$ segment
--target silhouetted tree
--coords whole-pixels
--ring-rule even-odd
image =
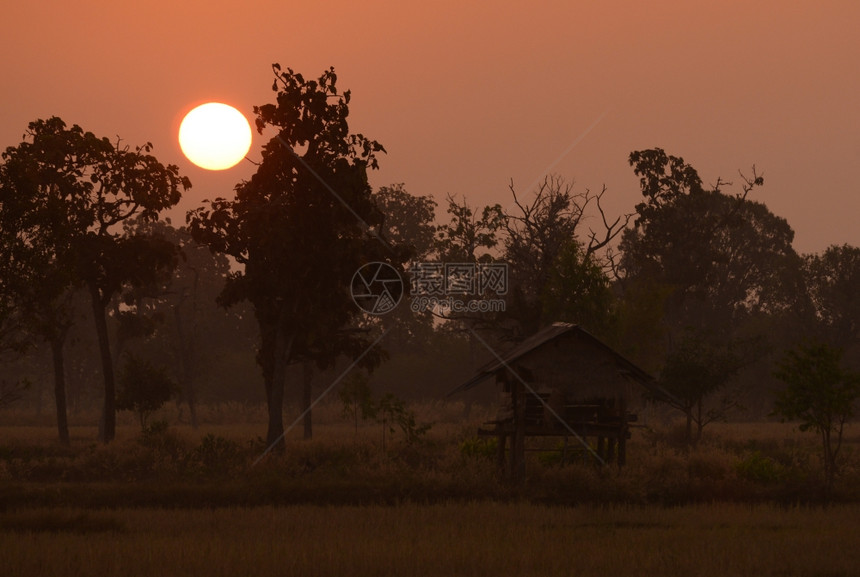
[[[126,358],[119,375],[119,386],[117,398],[117,408],[121,410],[128,410],[136,413],[142,430],[146,429],[146,422],[150,415],[161,408],[177,392],[178,386],[169,376],[163,366],[157,366],[130,353]]]
[[[22,356],[29,345],[27,336],[23,329],[23,323],[19,316],[20,311],[16,309],[7,291],[3,277],[0,275],[0,363],[5,364]],[[8,380],[5,374],[0,379],[0,408],[10,405],[20,399],[24,391],[30,387],[27,380],[15,378]]]
[[[360,372],[356,372],[348,379],[338,392],[339,397],[342,403],[342,415],[347,418],[353,421],[356,436],[358,432],[359,418],[362,420],[375,419],[377,408],[374,401],[372,391],[369,386],[367,374]]]
[[[789,280],[797,269],[799,260],[791,245],[794,234],[785,219],[773,215],[766,206],[747,198],[752,189],[763,184],[763,178],[757,175],[745,180],[740,195],[727,195],[720,190],[726,183],[719,181],[713,189],[705,190],[694,169],[683,163],[683,159],[665,155],[661,149],[633,152],[630,157],[636,173],[642,175],[643,193],[647,200],[637,206],[637,216],[633,227],[625,230],[620,247],[622,252],[621,271],[625,279],[651,278],[673,289],[667,304],[667,320],[671,327],[706,326],[715,333],[747,316],[760,312],[775,312],[791,306],[796,295]]]
[[[238,306],[228,311],[216,305],[216,297],[223,288],[230,271],[230,265],[226,255],[213,253],[207,246],[197,243],[185,228],[176,228],[168,221],[143,221],[136,219],[125,228],[137,235],[162,237],[179,248],[176,268],[152,279],[150,283],[137,287],[131,287],[123,292],[124,310],[113,313],[118,325],[117,345],[114,349],[114,359],[122,352],[122,343],[134,337],[133,349],[145,358],[155,360],[169,369],[169,373],[180,384],[176,399],[182,419],[185,404],[188,408],[191,426],[197,428],[197,410],[198,386],[209,381],[218,372],[221,359],[228,353],[253,344],[255,337],[239,316],[244,313],[250,317],[250,311]]]
[[[4,200],[15,196],[23,246],[34,256],[29,262],[40,261],[40,274],[49,274],[52,281],[41,284],[51,293],[39,299],[46,303],[57,303],[70,285],[79,284],[87,288],[96,325],[105,387],[103,436],[106,443],[115,437],[115,382],[106,317],[106,310],[112,298],[127,284],[143,284],[156,269],[172,265],[175,259],[173,247],[161,239],[126,235],[117,227],[136,214],[145,219],[157,219],[159,211],[178,203],[182,189],[191,187],[188,179],[180,177],[176,165],[163,166],[150,154],[151,144],[133,149],[86,132],[76,125],[70,128],[58,117],[30,122],[25,141],[15,148],[9,148],[4,155],[5,164],[15,176],[4,178]],[[68,328],[66,322],[56,317],[47,322],[58,335]],[[63,368],[57,368],[55,351],[55,374],[60,375]],[[63,309],[52,306],[53,313],[61,313]]]
[[[3,162],[0,166],[0,285],[7,310],[14,311],[18,336],[27,331],[50,344],[54,376],[54,392],[59,440],[64,444],[69,444],[63,347],[72,321],[71,304],[72,286],[76,281],[74,252],[67,247],[57,247],[57,237],[69,236],[70,232],[64,222],[67,207],[57,199],[45,198],[52,192],[70,195],[79,184],[72,173],[81,169],[77,160],[68,150],[81,147],[75,134],[52,134],[39,123],[31,123],[28,134],[32,142],[24,141],[17,147],[9,147],[2,155]]]
[[[436,230],[434,226],[436,202],[430,196],[414,196],[407,191],[403,183],[380,187],[374,194],[373,198],[383,217],[381,233],[391,244],[410,250],[412,258],[419,259],[426,258],[434,249],[434,238]]]
[[[685,441],[695,446],[701,439],[704,427],[711,422],[724,419],[729,411],[739,406],[737,394],[724,394],[714,403],[712,398],[725,390],[727,383],[741,369],[741,359],[734,351],[726,347],[718,347],[697,334],[693,333],[684,336],[671,351],[667,357],[660,373],[658,382],[663,389],[671,394],[667,403],[681,411],[686,418]]]
[[[573,193],[573,185],[560,176],[548,176],[539,185],[530,201],[521,200],[511,183],[510,187],[515,208],[505,212],[504,260],[508,263],[510,278],[510,295],[504,317],[513,323],[514,338],[518,339],[535,333],[540,327],[560,319],[546,316],[565,313],[572,315],[586,314],[588,318],[568,318],[571,322],[580,323],[590,322],[604,324],[608,316],[608,310],[597,312],[601,307],[608,306],[606,291],[599,288],[608,284],[603,263],[598,259],[599,251],[607,247],[624,229],[630,216],[621,216],[610,222],[607,218],[601,203],[606,188],[597,193],[586,190],[581,193]],[[587,286],[594,290],[579,293],[579,297],[587,296],[591,302],[574,304],[564,296],[567,290],[581,290]],[[592,208],[599,214],[601,223],[597,230],[585,227]],[[603,334],[607,327],[592,325],[587,329]]]
[[[436,202],[429,196],[414,196],[408,192],[403,184],[380,187],[373,195],[374,200],[383,216],[381,231],[386,240],[404,250],[403,257],[411,262],[407,267],[416,262],[424,262],[430,259],[435,247],[435,239],[436,227],[434,222]],[[414,312],[406,302],[378,319],[385,329],[390,332],[385,346],[391,354],[413,350],[422,350],[431,336],[434,319],[430,312]]]
[[[390,259],[392,255],[377,235],[383,218],[373,201],[366,170],[377,167],[376,154],[384,151],[381,145],[358,134],[349,134],[347,119],[350,93],[337,91],[335,70],[329,69],[316,80],[308,80],[289,69],[284,71],[275,63],[273,91],[277,92],[276,103],[255,107],[257,129],[261,134],[268,126],[277,132],[263,148],[262,161],[251,179],[237,185],[235,200],[217,199],[188,214],[189,227],[194,238],[235,259],[242,269],[231,274],[219,301],[226,306],[248,299],[253,305],[261,336],[258,360],[263,372],[268,409],[267,443],[282,446],[284,388],[288,364],[312,356],[325,360],[330,358],[335,334],[360,312],[349,295],[352,276],[365,263]],[[344,338],[361,345],[350,350],[367,349],[367,333],[353,332]]]
[[[721,189],[731,184],[719,180],[712,189],[705,189],[695,169],[678,157],[668,156],[661,148],[631,153],[630,162],[640,179],[644,201],[637,206],[637,220],[621,235],[620,287],[652,287],[662,303],[663,317],[658,331],[664,338],[665,369],[677,375],[686,374],[682,382],[672,376],[677,398],[685,398],[698,407],[704,396],[716,398],[732,374],[768,351],[770,320],[791,310],[799,300],[799,259],[791,245],[794,233],[785,220],[772,214],[765,205],[748,199],[749,192],[763,184],[763,178],[755,173],[743,181],[740,194],[726,195]],[[739,357],[734,371],[716,370],[725,363],[711,363],[726,350],[736,351]],[[695,363],[686,362],[699,354],[701,378],[695,378]],[[705,410],[706,414],[735,403],[722,403]]]
[[[829,345],[815,344],[801,346],[787,352],[777,366],[775,376],[785,383],[787,387],[777,394],[774,412],[785,420],[800,421],[800,431],[814,430],[820,435],[824,460],[826,494],[830,495],[837,470],[837,460],[843,441],[844,426],[853,415],[856,402],[860,395],[860,374],[846,370],[841,365],[842,351]]]
[[[612,320],[613,297],[609,279],[603,268],[598,262],[594,254],[586,255],[579,242],[572,240],[562,248],[551,268],[541,296],[542,307],[541,316],[545,323],[558,321],[580,324],[592,331],[601,338],[607,338]]]
[[[450,216],[449,222],[438,226],[436,233],[435,251],[442,262],[465,263],[489,262],[493,259],[490,251],[496,247],[499,241],[498,234],[504,224],[504,217],[501,205],[484,206],[479,215],[467,204],[465,197],[461,201],[448,194],[447,199],[447,212]]]
[[[469,205],[465,197],[459,199],[449,194],[446,198],[448,205],[446,211],[449,216],[449,222],[437,226],[434,252],[442,268],[438,273],[438,286],[444,287],[457,278],[443,278],[446,264],[474,266],[494,262],[493,252],[500,240],[499,234],[504,224],[503,208],[499,204],[485,206],[479,211]],[[441,317],[454,322],[443,324],[441,330],[463,331],[467,336],[471,369],[477,369],[480,349],[477,345],[476,332],[484,332],[497,326],[498,319],[496,314],[443,310],[437,306],[428,310],[430,315]],[[481,300],[486,297],[500,298],[496,295],[482,294],[475,285],[474,294],[449,295],[465,303]],[[467,400],[466,412],[471,410],[471,400]],[[444,293],[430,296],[447,297]],[[420,273],[426,277],[428,273]]]
[[[808,292],[816,325],[811,330],[818,334],[821,339],[837,347],[848,348],[860,343],[860,248],[847,245],[832,245],[820,254],[805,255],[803,268],[804,278]]]

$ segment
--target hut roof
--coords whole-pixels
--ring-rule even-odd
[[[587,341],[605,354],[603,359],[609,359],[614,365],[620,374],[643,386],[653,395],[659,398],[672,399],[671,395],[656,384],[653,377],[578,325],[560,322],[556,322],[544,328],[515,346],[506,353],[493,359],[480,368],[476,374],[450,392],[449,396],[470,389],[487,379],[505,370],[513,370],[513,365],[546,345],[563,337],[574,337]]]

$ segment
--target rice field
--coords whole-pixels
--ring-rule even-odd
[[[678,508],[642,507],[546,507],[541,505],[486,503],[352,507],[297,506],[200,510],[133,510],[27,509],[0,515],[0,555],[3,575],[102,576],[174,575],[197,576],[345,575],[352,576],[563,576],[648,575],[673,576],[815,576],[860,574],[860,506],[849,505],[827,508],[787,508],[717,504]]]
[[[458,407],[425,407],[419,419],[436,423],[425,441],[411,448],[396,437],[384,451],[378,426],[366,425],[355,431],[333,408],[319,413],[313,441],[302,441],[298,429],[288,436],[286,454],[253,466],[262,449],[257,412],[210,408],[199,431],[180,423],[146,441],[133,421],[121,421],[117,441],[106,447],[94,442],[96,429],[83,420],[73,423],[71,448],[58,447],[52,426],[10,418],[0,429],[0,576],[264,575],[507,576],[517,575],[812,576],[860,575],[860,432],[852,426],[846,440],[846,458],[834,504],[825,508],[815,492],[818,441],[787,423],[715,424],[704,444],[689,452],[673,444],[671,430],[660,434],[644,429],[635,430],[627,467],[598,469],[582,463],[561,465],[552,446],[530,453],[526,486],[518,490],[499,482],[493,461],[473,442],[476,423],[462,423]]]

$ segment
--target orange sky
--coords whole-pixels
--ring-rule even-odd
[[[402,181],[413,194],[465,195],[472,204],[509,203],[511,178],[521,192],[552,166],[552,171],[577,181],[577,189],[608,187],[607,204],[612,213],[630,212],[639,198],[637,182],[626,162],[630,150],[659,146],[693,164],[707,182],[732,178],[755,163],[767,182],[756,197],[792,224],[799,252],[820,251],[833,242],[860,245],[860,70],[859,3],[852,1],[680,1],[653,3],[630,1],[588,2],[438,1],[425,3],[332,0],[328,2],[152,0],[134,4],[100,1],[6,3],[0,25],[2,84],[0,103],[0,148],[18,144],[29,120],[55,115],[102,136],[120,136],[131,145],[151,141],[160,160],[178,164],[195,185],[182,204],[183,213],[204,198],[229,195],[234,184],[254,171],[250,162],[222,173],[206,173],[183,158],[175,138],[182,115],[198,103],[215,99],[235,105],[250,117],[252,106],[272,101],[270,64],[275,61],[312,77],[334,65],[341,87],[353,90],[351,128],[381,142],[389,150],[373,180],[376,186]],[[256,136],[250,157],[259,156],[260,138]]]

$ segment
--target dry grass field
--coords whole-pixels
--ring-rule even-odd
[[[194,576],[346,575],[353,576],[570,576],[641,575],[660,576],[816,576],[857,575],[860,570],[860,548],[856,547],[860,526],[860,507],[852,505],[829,508],[788,508],[718,504],[671,508],[655,507],[551,507],[522,503],[478,503],[353,507],[302,506],[189,510],[138,509],[132,510],[29,509],[5,514],[0,532],[0,553],[4,575],[101,576],[175,575]]]
[[[315,439],[303,442],[299,426],[288,435],[286,452],[256,462],[264,449],[260,407],[202,407],[200,429],[193,430],[170,409],[157,416],[172,425],[143,435],[129,415],[121,415],[118,440],[107,447],[97,443],[89,414],[72,420],[72,447],[59,447],[50,423],[11,411],[0,415],[0,576],[11,575],[397,575],[744,575],[815,576],[860,575],[860,429],[849,429],[842,472],[829,505],[821,499],[817,439],[785,423],[714,424],[699,447],[691,451],[679,444],[674,426],[637,428],[629,445],[628,466],[599,468],[575,457],[563,464],[555,439],[533,444],[525,486],[515,488],[498,479],[491,446],[474,436],[477,426],[491,415],[479,408],[464,420],[462,404],[414,406],[418,421],[435,423],[425,438],[411,445],[396,433],[382,450],[381,425],[366,423],[357,430],[343,419],[336,404],[315,412]]]

